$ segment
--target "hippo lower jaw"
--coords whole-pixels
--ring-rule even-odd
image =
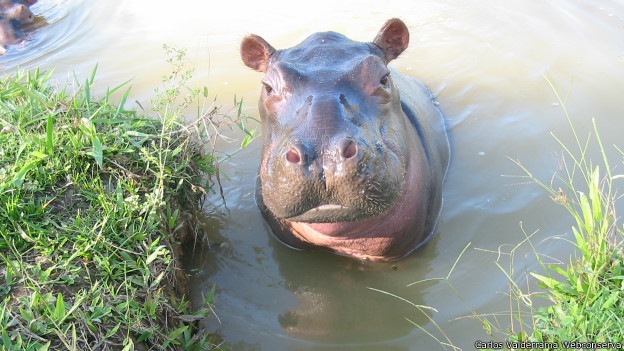
[[[285,218],[284,219],[297,222],[318,222],[311,219],[322,218],[327,218],[338,217],[346,212],[350,212],[351,208],[347,206],[340,205],[334,204],[324,204],[310,209],[299,215],[294,216]],[[320,221],[321,223],[326,221]]]
[[[353,206],[354,207],[336,204],[323,204],[310,209],[302,213],[293,216],[285,217],[277,217],[283,220],[294,222],[303,222],[317,225],[319,229],[323,226],[328,229],[337,224],[348,223],[357,223],[365,220],[369,218],[378,217],[388,212],[389,209],[392,208],[392,204],[388,206],[388,208],[380,212],[373,214],[366,213],[364,209]]]
[[[318,223],[300,222],[277,218],[265,215],[274,229],[274,234],[284,243],[294,248],[305,249],[324,248],[337,254],[370,260],[380,260],[387,261],[402,258],[427,242],[433,233],[423,230],[428,227],[430,221],[437,221],[440,203],[434,211],[418,200],[429,196],[430,189],[423,187],[421,181],[429,176],[428,172],[422,173],[424,167],[422,158],[414,158],[409,161],[405,187],[401,196],[397,201],[386,213],[352,222]],[[427,212],[435,214],[435,218],[424,216]],[[338,205],[322,205],[328,208],[337,208]],[[427,218],[426,222],[419,219]],[[421,236],[415,233],[423,233]]]

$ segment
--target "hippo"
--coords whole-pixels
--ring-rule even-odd
[[[0,55],[5,54],[7,45],[13,45],[21,43],[26,39],[21,29],[22,24],[33,22],[34,16],[27,4],[17,3],[17,2],[8,7],[8,1],[0,0],[0,9],[3,9],[0,13]]]
[[[394,18],[384,24],[372,42],[356,42],[336,32],[315,33],[296,46],[278,51],[261,37],[252,34],[243,38],[240,49],[242,60],[246,66],[264,74],[259,105],[262,135],[261,159],[256,189],[256,202],[264,218],[280,241],[293,248],[305,250],[320,249],[361,259],[388,261],[403,258],[428,241],[434,235],[442,203],[442,185],[449,165],[450,149],[444,117],[429,89],[421,82],[388,67],[388,63],[397,58],[409,45],[409,30],[400,19]]]
[[[9,11],[14,7],[16,6],[23,5],[27,7],[29,7],[37,3],[37,0],[0,0],[0,13],[3,13]]]

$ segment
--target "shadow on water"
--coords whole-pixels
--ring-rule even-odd
[[[297,307],[286,309],[277,316],[281,329],[288,335],[300,339],[329,344],[339,343],[344,344],[373,344],[402,337],[410,332],[411,326],[407,323],[395,323],[404,319],[403,309],[395,309],[380,301],[388,298],[378,292],[367,289],[367,287],[377,286],[378,282],[392,275],[399,266],[392,264],[360,261],[336,256],[326,253],[313,253],[304,257],[298,252],[291,250],[274,250],[274,259],[278,263],[280,274],[287,283],[286,288],[297,300]],[[428,323],[425,315],[414,322],[421,324]],[[423,305],[423,301],[416,296],[413,302]],[[274,242],[271,246],[282,245]]]

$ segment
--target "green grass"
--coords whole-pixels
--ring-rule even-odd
[[[73,89],[56,87],[48,82],[52,72],[22,72],[0,79],[0,350],[210,350],[216,347],[211,339],[198,328],[197,321],[211,314],[212,293],[205,298],[205,307],[192,311],[185,297],[187,278],[181,270],[179,259],[181,243],[194,239],[197,225],[194,214],[202,196],[213,189],[218,160],[212,148],[219,121],[240,124],[249,137],[245,144],[254,138],[254,131],[245,129],[239,108],[232,117],[224,116],[206,102],[206,89],[188,89],[186,84],[192,72],[183,69],[183,51],[166,48],[173,73],[163,78],[163,84],[146,115],[123,109],[130,89],[126,83],[111,89],[100,99],[92,95],[96,71],[83,82],[76,78]],[[197,118],[190,124],[184,122],[182,112],[196,110]],[[117,105],[111,104],[111,96],[119,96]]]
[[[506,269],[498,265],[510,280],[510,330],[491,330],[494,324],[483,318],[482,322],[487,332],[497,340],[538,343],[527,349],[554,349],[553,345],[539,343],[557,343],[557,349],[604,348],[621,348],[624,342],[624,259],[622,252],[624,229],[616,213],[617,191],[614,183],[623,176],[614,174],[596,124],[593,119],[593,140],[590,134],[584,141],[580,138],[565,107],[565,103],[552,84],[574,136],[574,145],[570,147],[553,135],[564,151],[562,159],[562,173],[548,183],[539,180],[526,168],[516,161],[525,173],[525,177],[542,187],[554,201],[566,209],[574,223],[572,227],[573,240],[568,240],[574,247],[574,254],[565,266],[544,263],[537,247],[531,241],[533,234],[525,234],[526,239],[508,252],[510,266]],[[516,252],[526,244],[533,252],[543,271],[530,273],[538,282],[541,292],[531,292],[520,288],[513,280],[514,273],[513,262]],[[600,151],[602,158],[600,163],[595,163],[587,156],[592,145]],[[620,345],[590,345],[596,343],[620,342]],[[546,307],[535,307],[544,298]],[[624,158],[622,150],[614,146],[615,150]],[[564,343],[575,342],[579,344],[573,345]]]

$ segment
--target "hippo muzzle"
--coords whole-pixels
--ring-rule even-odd
[[[342,254],[364,258],[385,260],[402,257],[424,242],[433,232],[441,204],[441,184],[448,165],[448,144],[442,115],[435,106],[427,89],[415,81],[407,83],[420,92],[403,91],[399,85],[404,85],[402,76],[387,67],[387,63],[398,56],[407,46],[409,36],[405,25],[398,18],[387,22],[372,43],[355,42],[337,33],[315,33],[296,47],[277,51],[260,37],[253,35],[246,37],[241,44],[241,55],[246,65],[266,74],[262,81],[263,87],[259,103],[263,141],[256,199],[260,208],[279,240],[291,246],[303,249],[323,248]],[[411,106],[410,93],[422,101],[415,102],[424,106]],[[440,137],[443,141],[431,142],[431,137]]]

